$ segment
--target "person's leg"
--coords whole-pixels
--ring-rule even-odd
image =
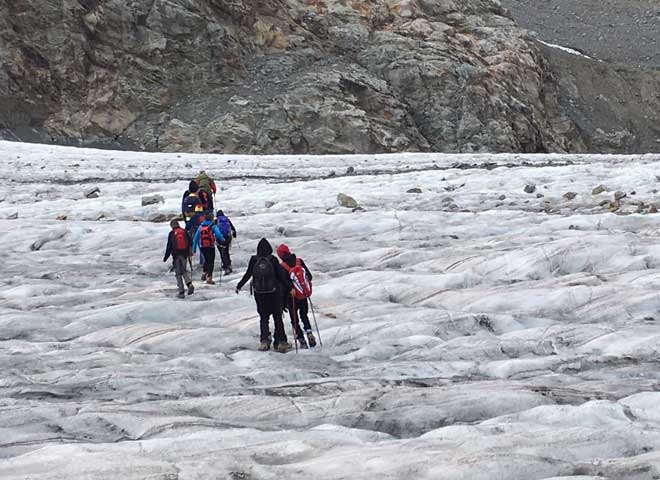
[[[175,275],[179,294],[184,293],[184,282],[185,268],[185,264],[182,265],[181,259],[184,257],[174,256],[174,263]]]
[[[257,306],[257,311],[259,315],[260,319],[260,343],[261,341],[260,349],[265,350],[269,349],[270,343],[269,318],[270,317],[268,305],[264,300],[262,296],[255,295],[255,299]]]
[[[180,257],[183,273],[183,279],[188,289],[187,291],[188,295],[192,295],[194,292],[194,287],[192,281],[192,270],[188,270],[189,264],[188,257]]]
[[[298,317],[297,308],[295,301],[289,296],[287,299],[288,305],[287,305],[291,322],[292,327],[296,337],[299,339],[304,338],[304,334],[301,328],[300,323],[300,318]]]
[[[299,323],[302,323],[305,331],[308,332],[312,331],[310,321],[308,316],[309,308],[309,304],[307,298],[300,300],[296,300],[296,304],[298,312]]]
[[[288,341],[284,328],[282,316],[282,306],[280,300],[280,295],[277,293],[273,294],[269,294],[270,300],[271,313],[273,317],[275,326],[274,337],[274,343],[276,344],[287,343]]]
[[[224,254],[225,246],[225,241],[221,243],[217,244],[218,253],[219,253],[221,261],[221,268],[226,271],[226,267]]]
[[[316,339],[313,333],[310,321],[308,316],[309,308],[309,303],[308,299],[302,299],[297,302],[298,309],[300,318],[301,318],[305,331],[307,335],[307,340],[309,347],[316,347]]]
[[[213,281],[212,280],[214,270],[215,256],[215,249],[212,247],[206,247],[201,249],[205,260],[204,266],[204,270],[207,275],[207,282]]]
[[[228,271],[228,273],[232,273],[232,264],[230,255],[231,245],[233,240],[231,236],[231,234],[230,233],[228,237],[226,240],[226,247],[224,250],[224,258],[223,263],[225,267]]]

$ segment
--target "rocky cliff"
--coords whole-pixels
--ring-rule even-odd
[[[0,3],[0,131],[3,138],[82,145],[153,150],[240,153],[366,153],[433,150],[444,152],[511,152],[584,151],[590,147],[558,97],[561,92],[557,75],[552,73],[534,41],[518,28],[496,0],[264,0],[259,2],[236,0],[27,0]]]

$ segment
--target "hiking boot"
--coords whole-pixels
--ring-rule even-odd
[[[185,293],[184,291],[180,291],[177,296],[180,299],[184,299],[185,297]]]
[[[259,346],[258,349],[260,351],[268,351],[270,347],[270,342],[262,341]]]
[[[297,339],[299,346],[300,349],[308,349],[308,346],[304,336],[302,336]]]
[[[233,269],[230,267],[229,267],[225,269],[225,274],[228,275],[233,273]]]
[[[192,283],[190,283],[187,285],[188,289],[187,291],[188,295],[192,295],[194,292],[194,287]]]
[[[283,342],[279,344],[278,344],[276,348],[276,351],[280,353],[286,353],[291,350],[291,345],[287,342]]]
[[[207,277],[206,282],[209,285],[215,285],[215,283],[213,279],[211,278],[213,277]]]
[[[309,345],[309,347],[315,347],[317,343],[315,337],[311,331],[310,331],[308,332],[307,333],[307,337]]]
[[[204,272],[201,277],[201,281],[203,282],[206,281],[207,277],[207,274]]]

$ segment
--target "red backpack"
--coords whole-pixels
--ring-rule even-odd
[[[215,242],[215,238],[212,229],[212,225],[202,225],[200,231],[200,244],[202,248],[214,247]]]
[[[173,231],[173,250],[178,253],[187,253],[189,248],[189,244],[188,239],[187,232],[183,229],[179,227]]]
[[[282,267],[287,271],[295,289],[295,298],[298,300],[302,300],[308,298],[312,295],[312,285],[308,278],[304,268],[303,267],[300,259],[296,258],[296,263],[294,267],[290,267],[285,261],[281,263]]]

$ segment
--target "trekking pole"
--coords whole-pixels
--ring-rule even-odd
[[[297,314],[296,309],[295,298],[292,294],[291,297],[292,306],[288,308],[294,308],[291,312],[292,318],[293,319],[292,326],[293,331],[296,354],[298,354],[298,338],[297,336],[298,326]]]
[[[320,346],[322,347],[323,345],[318,325],[316,318],[314,306],[310,298],[308,298],[311,308],[315,326],[317,333],[319,341]]]

